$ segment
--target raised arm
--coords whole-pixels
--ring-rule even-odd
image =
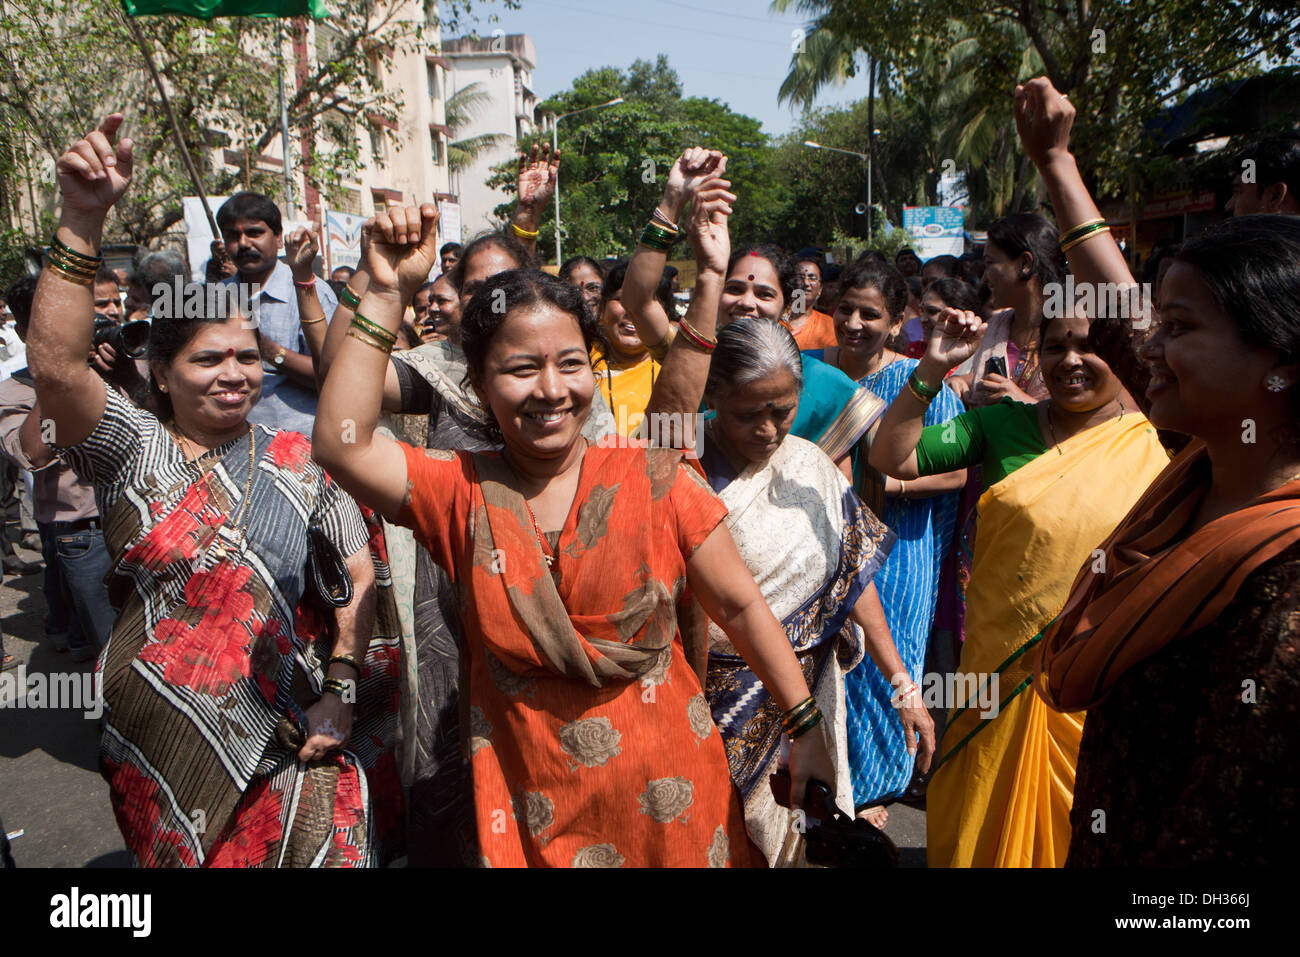
[[[885,412],[870,448],[868,460],[871,466],[887,476],[907,481],[919,478],[916,449],[921,437],[928,401],[922,396],[945,388],[944,379],[948,372],[974,354],[987,326],[976,313],[947,308],[938,315],[927,343],[926,353],[912,374],[918,382],[913,383],[911,378]]]
[[[655,296],[668,256],[668,248],[659,248],[639,241],[628,267],[622,288],[621,301],[627,315],[635,325],[639,338],[655,352],[664,343],[670,329],[670,319]],[[663,195],[655,211],[660,224],[678,227],[686,204],[704,183],[711,179],[723,177],[728,159],[718,151],[693,147],[687,149],[674,163],[669,173]]]
[[[521,150],[517,180],[517,203],[512,219],[512,231],[524,246],[535,262],[539,225],[547,205],[554,196],[558,179],[561,151],[555,150],[552,155],[550,144],[539,145],[535,143],[528,154]]]
[[[1139,337],[1149,325],[1151,304],[1146,290],[1139,288],[1135,299],[1100,294],[1111,283],[1118,291],[1137,286],[1123,255],[1109,231],[1098,230],[1074,243],[1071,231],[1103,219],[1080,174],[1075,159],[1069,150],[1069,135],[1076,112],[1069,100],[1055,89],[1047,78],[1041,77],[1015,89],[1015,120],[1026,153],[1037,167],[1053,205],[1077,289],[1092,284],[1097,293],[1093,300],[1100,305],[1088,338],[1096,351],[1110,366],[1145,413],[1150,406],[1145,394],[1150,374],[1135,352]],[[1120,317],[1104,314],[1110,302],[1124,302]]]
[[[730,242],[727,223],[735,197],[728,190],[729,182],[715,178],[704,182],[694,196],[688,230],[697,263],[696,282],[681,332],[673,340],[647,405],[647,422],[652,413],[672,413],[693,414],[698,410],[703,397],[716,333],[718,311],[730,250]]]
[[[319,240],[314,230],[310,231],[303,227],[298,227],[285,241],[286,258],[292,272],[301,326],[309,349],[317,387],[321,378],[320,364],[325,342],[326,317],[315,288],[315,276],[311,268],[319,248]]]
[[[42,410],[54,425],[54,442],[63,447],[79,444],[93,431],[102,416],[106,402],[105,384],[86,362],[93,340],[93,299],[91,287],[107,212],[127,189],[132,173],[132,142],[128,139],[114,143],[123,115],[114,112],[97,129],[75,143],[56,163],[56,175],[63,202],[56,237],[35,291],[27,347],[28,362]]]
[[[318,389],[327,376],[339,349],[347,337],[347,332],[355,312],[350,296],[355,294],[358,300],[366,294],[371,280],[367,265],[368,245],[366,234],[363,229],[361,257],[356,270],[346,286],[333,316],[326,326],[317,372]],[[391,358],[386,366],[383,384],[382,401],[382,411],[402,412],[400,383]]]
[[[392,521],[401,511],[407,492],[406,459],[399,444],[375,433],[383,395],[389,352],[383,339],[395,337],[406,304],[437,261],[436,227],[439,213],[432,203],[417,208],[392,209],[371,219],[362,229],[368,240],[366,259],[369,282],[322,387],[313,434],[313,456],[348,493]]]

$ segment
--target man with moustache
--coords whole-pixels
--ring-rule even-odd
[[[266,195],[250,192],[238,192],[222,205],[215,216],[228,252],[238,272],[224,282],[246,283],[257,288],[249,293],[258,326],[264,369],[260,398],[249,414],[248,421],[311,435],[316,407],[316,387],[312,359],[300,326],[292,270],[278,258],[282,234],[281,211]],[[315,289],[326,319],[331,318],[339,301],[325,281],[315,278]]]

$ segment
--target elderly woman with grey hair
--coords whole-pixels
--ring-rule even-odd
[[[906,681],[906,669],[893,644],[873,579],[887,557],[895,535],[858,500],[847,480],[818,446],[789,433],[797,412],[803,369],[795,340],[783,323],[748,315],[734,320],[719,331],[703,393],[714,414],[706,427],[698,464],[728,509],[726,522],[742,557],[788,637],[827,723],[837,774],[829,784],[841,809],[852,815],[853,801],[847,743],[844,675],[868,655],[884,675]],[[725,744],[732,777],[743,796],[747,830],[773,866],[799,866],[804,858],[802,832],[791,812],[777,804],[768,778],[780,765],[781,711],[720,629],[710,626],[706,695]],[[925,764],[934,747],[932,723],[924,707],[901,707],[899,713],[909,746]]]

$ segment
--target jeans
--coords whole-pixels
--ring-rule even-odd
[[[43,534],[47,529],[54,543],[61,580],[81,636],[102,648],[106,643],[116,616],[110,604],[104,580],[112,565],[100,528],[67,530],[67,523],[55,522],[42,527]],[[70,648],[85,643],[69,639]]]

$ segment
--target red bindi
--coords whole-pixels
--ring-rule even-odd
[[[753,281],[755,276],[751,274],[747,276],[748,281]]]
[[[227,353],[227,357],[233,357],[235,354],[235,350],[232,348],[228,348]]]

